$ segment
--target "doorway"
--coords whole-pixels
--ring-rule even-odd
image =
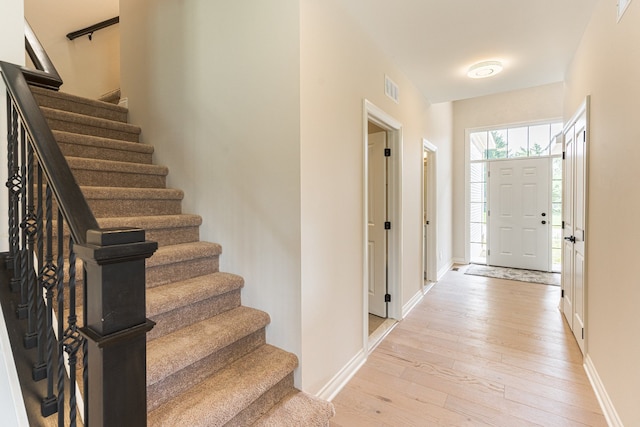
[[[363,267],[363,326],[363,340],[364,348],[370,351],[390,330],[401,315],[400,275],[401,271],[401,211],[400,206],[401,182],[400,177],[402,157],[401,124],[367,100],[365,99],[363,123],[364,187],[363,214],[364,218]],[[369,333],[370,315],[381,319],[380,326],[371,334]]]
[[[437,281],[438,272],[437,269],[437,257],[436,253],[437,247],[436,219],[437,211],[437,171],[436,167],[437,161],[437,147],[424,138],[423,140],[423,160],[422,201],[423,243],[422,247],[423,251],[423,277],[424,287],[429,286]]]

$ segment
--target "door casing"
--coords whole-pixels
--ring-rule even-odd
[[[362,147],[363,159],[363,234],[362,251],[363,255],[362,312],[363,325],[362,336],[363,347],[367,354],[375,344],[369,345],[368,324],[368,296],[369,292],[368,265],[368,222],[367,217],[368,195],[368,122],[373,123],[387,132],[387,147],[391,149],[391,155],[387,164],[387,203],[388,219],[391,223],[391,229],[387,231],[387,291],[391,296],[391,300],[387,306],[387,318],[401,320],[402,314],[402,297],[401,293],[402,273],[402,200],[401,192],[402,184],[401,176],[402,166],[402,124],[368,100],[364,98],[362,123],[363,141]]]

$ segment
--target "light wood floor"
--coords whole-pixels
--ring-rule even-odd
[[[581,426],[607,426],[606,422],[582,366],[582,355],[558,309],[560,287],[465,275],[461,272],[451,271],[427,293],[423,300],[384,340],[370,356],[366,363],[334,400],[336,415],[331,422],[331,427],[388,426]]]

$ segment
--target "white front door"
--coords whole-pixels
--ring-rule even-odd
[[[519,160],[494,161],[490,163],[489,186],[489,244],[488,265],[547,271],[550,271],[550,238],[551,216],[549,211],[550,201],[550,158],[528,158]]]
[[[563,257],[562,280],[563,300],[562,305],[564,314],[583,353],[584,353],[585,301],[586,271],[585,257],[586,221],[586,199],[587,133],[586,108],[570,127],[565,130],[564,190],[563,204],[564,208],[563,217],[564,224],[563,233]]]
[[[382,317],[387,317],[385,297],[387,290],[387,246],[386,231],[384,225],[387,218],[387,196],[386,185],[387,177],[386,158],[384,152],[386,145],[386,132],[380,132],[368,135],[368,204],[367,208],[368,230],[368,275],[369,313]]]

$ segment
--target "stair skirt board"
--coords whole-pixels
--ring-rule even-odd
[[[283,425],[327,426],[334,413],[333,405],[294,389],[293,372],[298,365],[296,356],[266,343],[265,329],[270,321],[268,314],[241,305],[241,291],[245,281],[239,276],[219,271],[220,244],[199,241],[200,216],[182,213],[183,191],[166,188],[167,167],[152,164],[153,146],[139,143],[140,128],[127,123],[127,109],[116,105],[36,88],[32,89],[73,172],[101,227],[137,227],[146,229],[146,239],[158,241],[159,249],[146,263],[147,289],[147,316],[157,324],[147,335],[147,397],[148,425],[233,426],[258,425],[268,426]],[[78,294],[80,304],[82,280],[78,276]],[[78,260],[75,268],[81,272],[82,262]],[[68,259],[65,263],[65,278],[69,270]],[[66,225],[63,232],[68,237]]]

